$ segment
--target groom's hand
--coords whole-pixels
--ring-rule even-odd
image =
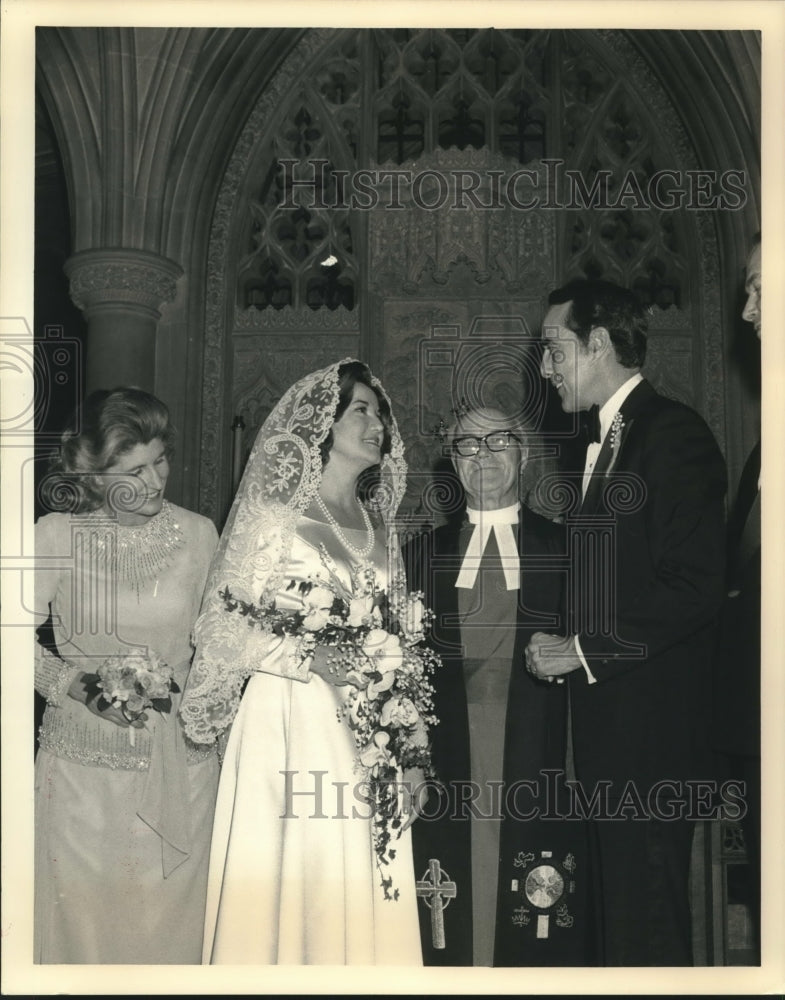
[[[538,632],[532,636],[525,653],[526,666],[531,675],[538,679],[552,681],[581,667],[581,662],[576,651],[574,637],[561,637]]]

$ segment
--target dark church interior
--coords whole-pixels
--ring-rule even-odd
[[[428,501],[441,454],[434,430],[453,408],[451,350],[465,340],[502,352],[510,340],[536,344],[549,290],[574,278],[603,278],[633,289],[648,312],[649,346],[644,375],[660,393],[690,405],[705,419],[726,459],[730,499],[760,432],[760,346],[742,315],[745,259],[761,223],[761,35],[757,31],[479,28],[113,28],[39,27],[36,31],[34,332],[39,373],[35,464],[41,479],[65,419],[88,391],[125,384],[141,387],[167,401],[178,435],[168,491],[170,499],[223,525],[256,433],[283,391],[304,373],[345,356],[365,360],[394,399],[410,471],[403,512],[416,527]],[[756,892],[740,823],[720,818],[697,823],[690,881],[695,966],[757,966]],[[509,366],[494,389],[503,396],[526,391],[532,368]],[[546,433],[570,430],[552,398],[539,416]],[[530,504],[537,506],[536,476],[554,457],[545,448],[530,466]]]

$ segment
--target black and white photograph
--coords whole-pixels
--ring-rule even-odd
[[[2,4],[2,228],[2,921],[4,994],[395,994],[779,993],[785,986],[783,844],[783,441],[776,408],[785,378],[785,349],[774,328],[783,303],[785,3],[691,2],[303,3],[76,3],[24,0]]]

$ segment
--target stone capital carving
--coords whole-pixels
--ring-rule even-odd
[[[164,304],[173,301],[177,292],[176,284],[183,271],[179,265],[168,259],[148,251],[126,248],[107,248],[82,251],[69,258],[63,267],[70,282],[70,295],[75,304],[88,315],[92,310],[114,305],[141,311],[156,320],[160,318],[159,308]]]

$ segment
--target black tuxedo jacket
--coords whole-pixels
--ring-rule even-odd
[[[520,780],[538,781],[537,791],[522,786],[510,816],[509,801],[502,800],[495,965],[585,965],[583,910],[586,888],[584,832],[580,823],[559,822],[553,790],[557,779],[541,772],[563,772],[565,760],[566,720],[566,686],[534,681],[525,669],[524,651],[533,631],[559,632],[564,626],[562,598],[567,567],[564,528],[523,507],[518,532],[521,572],[515,648],[509,688],[503,771],[505,791]],[[427,870],[430,858],[438,858],[442,869],[458,884],[458,894],[444,909],[446,948],[433,948],[429,911],[418,900],[424,960],[427,965],[472,965],[471,828],[463,790],[471,777],[467,703],[455,581],[461,565],[458,543],[460,524],[449,524],[419,536],[403,548],[409,587],[424,592],[424,602],[436,614],[428,640],[444,662],[434,677],[435,713],[441,722],[432,730],[432,754],[440,788],[431,788],[426,817],[418,819],[412,826],[416,875],[419,880]],[[578,868],[562,873],[566,879],[562,925],[557,927],[555,910],[551,915],[548,939],[536,939],[536,911],[530,908],[524,915],[523,881],[547,849],[557,869],[565,860]],[[519,818],[550,805],[552,821]]]
[[[569,675],[575,763],[578,778],[589,794],[597,781],[611,781],[611,796],[620,795],[631,780],[643,798],[655,783],[705,777],[711,773],[708,726],[711,706],[711,659],[717,619],[723,596],[725,561],[724,526],[725,465],[715,440],[701,417],[688,407],[659,395],[645,379],[629,395],[620,409],[622,421],[611,466],[605,475],[594,474],[578,515],[570,524],[580,532],[605,523],[610,508],[613,520],[611,591],[614,602],[612,630],[589,635],[576,608],[573,626],[597,683],[590,684],[582,668]],[[606,466],[611,439],[607,435],[596,468]],[[622,493],[630,483],[635,496],[625,501]],[[642,653],[631,654],[632,646],[642,647]]]

